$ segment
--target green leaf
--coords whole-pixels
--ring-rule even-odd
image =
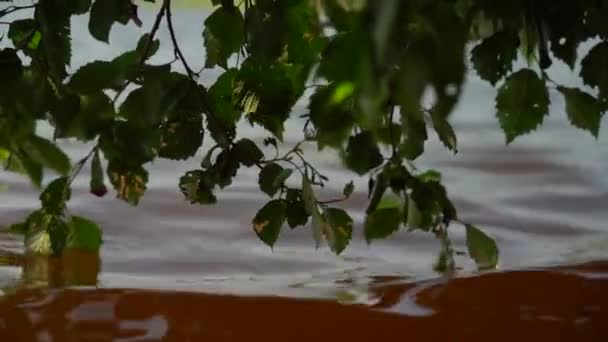
[[[604,41],[599,43],[592,48],[587,55],[581,62],[581,70],[580,74],[585,84],[590,86],[599,88],[599,93],[600,97],[604,102],[608,102],[608,42]]]
[[[585,92],[577,88],[558,87],[558,90],[561,92],[565,99],[566,105],[566,111],[571,124],[581,129],[588,130],[596,139],[598,137],[602,115],[602,107],[600,103],[596,98]]]
[[[499,251],[495,241],[490,237],[474,226],[467,223],[466,228],[466,241],[469,254],[475,261],[480,269],[489,269],[497,267]]]
[[[137,205],[140,199],[143,195],[146,189],[146,184],[148,180],[148,173],[142,166],[136,167],[128,167],[112,160],[110,160],[107,170],[107,173],[110,181],[116,190],[118,198],[132,205]]]
[[[517,137],[533,130],[543,123],[544,116],[548,114],[549,96],[545,83],[539,78],[535,72],[529,69],[522,69],[508,77],[499,90],[496,99],[496,103],[497,117],[506,136],[507,144],[511,142]]]
[[[309,215],[306,210],[304,202],[302,196],[302,191],[294,189],[289,189],[286,196],[287,204],[286,215],[287,213],[287,221],[290,227],[294,228],[298,226],[304,226],[308,221]]]
[[[490,37],[485,39],[471,51],[471,60],[479,76],[483,79],[494,85],[512,70],[513,63],[517,57],[517,49],[518,39],[517,34],[509,30],[505,30],[496,33]]]
[[[345,159],[346,167],[360,175],[364,175],[370,170],[381,165],[383,161],[383,157],[371,133],[366,131],[350,137],[347,145]]]
[[[44,53],[44,59],[48,66],[50,74],[58,80],[62,80],[67,76],[66,67],[70,65],[71,58],[70,15],[62,5],[54,1],[41,1],[36,8],[35,15],[42,36],[41,41],[41,46]]]
[[[457,153],[457,140],[456,135],[451,125],[447,120],[447,119],[433,112],[431,116],[432,118],[433,126],[441,142],[449,149]]]
[[[354,190],[354,184],[352,180],[350,182],[346,184],[343,190],[343,195],[345,198],[349,198],[352,194]]]
[[[136,51],[138,58],[138,62],[145,61],[156,54],[160,47],[160,41],[157,39],[153,39],[151,42],[149,33],[145,33],[139,40],[137,44]]]
[[[185,175],[180,178],[179,185],[180,190],[185,197],[192,203],[207,204],[213,204],[217,202],[217,200],[212,191],[215,185],[213,182],[209,173],[202,170],[194,170],[192,171],[188,171]]]
[[[94,222],[85,218],[73,215],[69,224],[69,229],[67,239],[67,248],[78,249],[82,249],[92,251],[98,251],[102,244],[102,232],[98,225]]]
[[[320,149],[327,145],[334,147],[342,147],[343,143],[350,135],[354,122],[354,116],[352,108],[352,101],[347,101],[348,93],[348,89],[337,89],[341,86],[330,85],[318,87],[315,92],[310,98],[309,107],[310,119],[315,128],[317,144]],[[341,83],[344,84],[353,84],[351,83]]]
[[[203,35],[205,41],[206,57],[205,68],[211,68],[218,65],[227,70],[227,59],[234,53],[238,53],[244,38],[244,23],[242,15],[239,10],[235,7],[228,9],[224,7],[219,7],[205,20],[205,28]]]
[[[243,138],[236,142],[235,149],[236,149],[236,153],[241,163],[245,166],[249,167],[254,165],[261,160],[264,156],[263,152],[259,148],[253,141],[249,139]]]
[[[15,81],[21,78],[23,67],[20,59],[14,49],[7,48],[0,50],[0,71],[5,79],[10,82],[11,81]]]
[[[286,179],[292,174],[293,170],[289,169],[285,169],[279,165],[275,163],[270,163],[265,166],[259,173],[259,178],[258,182],[261,190],[267,194],[272,198],[276,193],[283,186]]]
[[[250,123],[262,126],[280,140],[282,140],[284,129],[284,123],[289,116],[293,106],[303,93],[307,74],[303,74],[301,67],[294,65],[275,63],[269,65],[258,63],[249,57],[243,64],[236,80],[238,85],[234,95],[237,100],[238,107],[246,116]]]
[[[347,246],[352,236],[353,224],[353,220],[344,210],[335,208],[328,208],[323,211],[323,215],[326,220],[329,230],[326,234],[328,241],[331,250],[338,255],[342,253]]]
[[[51,109],[51,115],[56,128],[55,135],[58,138],[63,138],[74,137],[83,141],[88,141],[94,139],[99,133],[109,129],[113,122],[115,114],[111,99],[104,92],[98,92],[80,96],[72,95],[67,95],[60,99]]]
[[[198,113],[193,114],[182,112],[173,115],[161,124],[161,142],[159,152],[159,157],[177,160],[184,160],[195,155],[203,143],[204,134],[202,114]]]
[[[267,245],[272,248],[277,241],[281,228],[285,222],[286,218],[286,210],[287,204],[285,200],[272,200],[259,210],[252,222],[254,230],[259,238]]]
[[[120,115],[128,119],[129,121],[144,125],[160,123],[163,113],[161,106],[165,90],[159,82],[146,82],[143,86],[132,91],[121,105],[120,110]]]
[[[68,86],[79,93],[88,94],[96,92],[105,89],[117,87],[124,81],[124,75],[120,69],[114,63],[103,61],[94,61],[79,68],[69,81]]]
[[[55,171],[61,175],[67,175],[71,169],[71,162],[67,155],[58,147],[50,141],[44,138],[34,135],[24,143],[24,148],[27,152],[28,156],[34,161],[42,165]]]
[[[369,243],[376,239],[382,239],[389,236],[398,230],[401,222],[401,214],[399,208],[391,207],[380,208],[368,214],[365,220],[364,232],[366,241]]]
[[[66,206],[66,202],[70,199],[71,194],[71,190],[69,186],[67,177],[61,177],[56,179],[49,183],[41,194],[40,199],[42,206],[46,213],[50,213],[56,215],[61,215],[64,211]]]
[[[239,120],[241,113],[237,109],[236,101],[233,95],[236,87],[236,78],[239,72],[235,69],[229,69],[221,75],[209,89],[208,93],[209,101],[217,120],[220,120],[223,125],[233,125]]]
[[[116,22],[126,23],[125,16],[129,17],[129,6],[131,5],[130,1],[118,0],[96,0],[93,4],[90,13],[90,18],[88,28],[91,35],[96,39],[109,44],[109,36],[112,25]]]
[[[11,40],[16,48],[22,49],[27,47],[36,35],[38,32],[38,39],[40,39],[40,33],[38,29],[36,21],[28,18],[29,19],[14,20],[16,21],[11,22],[8,34],[8,36]],[[36,50],[37,46],[32,46],[31,49]]]
[[[220,188],[224,188],[232,183],[232,178],[236,176],[237,173],[240,166],[239,160],[234,148],[229,149],[225,149],[219,153],[216,159],[215,164],[207,171],[213,174],[215,182]]]
[[[312,228],[313,238],[315,242],[315,248],[319,248],[322,239],[324,227],[326,223],[323,217],[320,212],[317,204],[315,195],[309,180],[305,174],[302,178],[302,197],[307,214],[312,217]]]
[[[99,197],[103,196],[107,193],[107,189],[105,185],[104,178],[104,174],[103,169],[98,150],[96,150],[93,155],[91,163],[91,172],[90,185],[89,185],[91,193]]]

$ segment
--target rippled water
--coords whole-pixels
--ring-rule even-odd
[[[150,172],[148,191],[138,207],[132,207],[110,196],[100,199],[89,194],[87,169],[76,181],[69,209],[72,213],[92,218],[103,226],[105,243],[101,252],[101,265],[80,267],[89,271],[92,283],[103,288],[143,288],[238,294],[269,294],[293,297],[349,298],[353,301],[366,301],[370,291],[356,292],[356,286],[343,285],[374,282],[420,280],[434,277],[432,268],[439,244],[427,234],[401,232],[387,240],[367,245],[363,238],[361,223],[366,202],[366,180],[342,169],[334,152],[318,153],[311,144],[305,153],[332,181],[318,196],[328,198],[338,195],[345,183],[353,178],[358,190],[344,206],[352,212],[358,223],[353,241],[342,256],[336,257],[326,248],[315,250],[309,229],[285,230],[273,251],[258,240],[250,224],[251,218],[268,199],[258,190],[256,170],[242,169],[232,186],[219,193],[219,203],[214,206],[191,205],[184,200],[177,187],[178,177],[186,171],[197,167],[204,152],[187,162],[156,161],[147,167]],[[417,163],[420,168],[436,168],[443,173],[445,183],[463,219],[475,223],[497,239],[501,252],[501,270],[601,260],[608,258],[608,121],[605,117],[598,141],[583,131],[570,127],[565,116],[563,99],[553,91],[551,113],[541,129],[507,146],[493,113],[494,90],[471,72],[463,97],[452,119],[459,141],[459,154],[451,156],[432,135],[425,156]],[[151,12],[141,11],[144,29],[118,26],[112,31],[111,46],[92,41],[86,32],[86,18],[76,18],[73,41],[73,70],[90,58],[111,58],[132,47],[152,21]],[[36,192],[23,177],[0,171],[0,183],[6,187],[0,194],[0,226],[18,221],[39,205]],[[176,29],[183,42],[184,52],[196,71],[203,65],[201,36],[204,10],[176,10]],[[30,273],[18,266],[0,266],[0,287],[11,288]],[[21,253],[21,239],[0,234],[0,254]],[[568,84],[576,84],[577,80],[564,65],[556,65],[550,71],[555,78]],[[301,125],[295,119],[288,122],[286,137],[289,144],[299,141]],[[87,146],[66,141],[63,145],[75,161],[87,153]],[[465,250],[463,228],[455,225],[449,232],[457,249]],[[241,135],[260,140],[266,135],[263,131],[244,125]],[[101,303],[130,295],[109,290],[98,294]],[[172,60],[172,49],[165,44],[152,62]],[[460,256],[456,261],[466,272],[474,270],[474,264]],[[204,84],[210,84],[218,74],[217,70],[204,71]],[[53,267],[33,260],[29,269]],[[79,296],[81,292],[66,292],[60,301]],[[305,111],[306,101],[295,108],[295,114]],[[168,33],[160,29],[161,41],[166,40]],[[606,281],[594,284],[606,288]],[[325,310],[321,306],[309,310]],[[34,293],[30,296],[52,295]]]

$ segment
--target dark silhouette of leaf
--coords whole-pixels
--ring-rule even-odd
[[[572,125],[588,131],[596,138],[598,138],[601,120],[603,112],[601,104],[596,98],[585,92],[577,88],[572,88],[560,87],[557,89],[561,92],[565,99],[566,105],[566,112]]]
[[[480,77],[494,85],[510,72],[517,55],[518,36],[510,30],[504,30],[496,33],[490,37],[485,39],[472,50],[471,55],[471,60],[476,70]]]
[[[275,163],[270,163],[265,166],[259,173],[259,183],[260,189],[271,197],[273,197],[276,193],[283,186],[286,179],[294,172],[290,169],[285,169],[279,165]]]
[[[366,174],[370,170],[382,164],[383,160],[383,157],[370,132],[363,132],[350,137],[346,149],[345,161],[348,168],[360,175]]]
[[[516,137],[532,131],[542,124],[544,116],[548,114],[549,98],[548,92],[544,83],[535,72],[529,69],[522,69],[508,77],[499,90],[496,100],[497,117],[505,134],[507,143],[512,142]]]
[[[608,102],[608,42],[604,41],[604,42],[599,43],[593,47],[582,61],[580,74],[584,82],[591,87],[597,87],[599,90],[599,96],[604,102]]]
[[[211,68],[218,65],[225,69],[228,69],[227,60],[233,53],[238,53],[243,41],[244,24],[242,15],[239,10],[235,7],[228,9],[224,7],[219,7],[205,21],[205,29],[203,33],[205,49],[207,58],[205,65],[206,68]]]
[[[352,236],[353,220],[344,210],[336,208],[327,208],[323,211],[323,215],[326,220],[328,228],[325,233],[331,250],[338,255],[342,253],[347,246]]]
[[[257,235],[264,243],[272,248],[278,239],[281,228],[285,222],[286,218],[286,209],[287,205],[285,200],[271,200],[261,209],[257,213],[252,222],[254,230]]]

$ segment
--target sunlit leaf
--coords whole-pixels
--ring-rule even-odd
[[[393,207],[389,207],[378,209],[368,214],[365,220],[364,232],[366,241],[369,243],[376,239],[382,239],[389,236],[398,230],[401,222],[400,209]]]
[[[312,228],[313,238],[315,242],[315,247],[318,249],[322,240],[323,232],[324,227],[326,223],[317,205],[316,198],[308,177],[304,176],[302,178],[302,197],[307,214],[312,217]]]
[[[496,268],[498,261],[498,256],[499,252],[495,241],[476,227],[469,224],[466,227],[466,241],[469,254],[475,261],[480,269]]]
[[[98,251],[102,244],[102,231],[96,223],[88,219],[78,216],[72,216],[71,220],[69,223],[69,228],[67,238],[67,248],[90,250],[91,251]]]

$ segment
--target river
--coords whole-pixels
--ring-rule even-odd
[[[524,316],[537,323],[528,331],[545,337],[564,329],[575,338],[605,337],[608,312],[608,199],[608,121],[605,116],[599,139],[568,125],[562,97],[555,91],[551,91],[551,113],[541,128],[507,146],[493,110],[495,90],[470,71],[464,94],[451,119],[460,142],[457,156],[444,149],[432,133],[418,168],[438,168],[463,220],[473,222],[497,240],[500,250],[499,272],[476,276],[474,264],[466,257],[457,256],[458,276],[450,281],[432,271],[439,245],[429,234],[401,232],[384,241],[365,243],[361,225],[366,203],[367,180],[343,169],[336,154],[305,145],[305,155],[331,179],[319,197],[330,198],[340,194],[345,183],[354,179],[357,191],[344,205],[356,218],[354,237],[345,253],[337,258],[325,247],[315,250],[310,229],[286,229],[272,250],[259,241],[251,227],[251,219],[268,198],[258,190],[256,170],[242,169],[231,186],[219,193],[216,206],[190,205],[179,192],[176,182],[184,172],[198,167],[205,149],[186,163],[159,160],[147,166],[151,177],[146,194],[137,208],[113,198],[112,193],[101,199],[89,194],[87,169],[75,180],[69,211],[98,221],[105,234],[100,257],[77,255],[68,261],[16,260],[23,249],[21,237],[0,234],[0,255],[8,255],[0,266],[0,285],[7,297],[0,300],[0,335],[25,340],[45,340],[34,332],[46,331],[54,342],[68,330],[85,340],[105,340],[92,332],[115,331],[114,339],[122,341],[145,341],[170,336],[159,333],[179,329],[172,341],[186,341],[190,328],[193,336],[237,341],[244,331],[271,341],[287,338],[299,319],[302,340],[316,336],[308,327],[333,328],[327,321],[339,315],[334,328],[351,330],[344,335],[355,341],[369,335],[357,322],[368,325],[381,336],[396,337],[398,324],[411,324],[413,337],[436,336],[432,324],[485,327],[474,331],[480,334],[492,334],[488,316],[494,310],[503,312],[494,317],[506,325],[525,326]],[[153,22],[154,11],[140,10],[144,27],[114,25],[109,46],[92,40],[86,31],[86,17],[74,19],[72,71],[92,58],[109,59],[132,47]],[[38,193],[23,176],[0,171],[0,227],[17,222],[39,206]],[[175,24],[186,57],[197,71],[204,64],[201,34],[206,8],[175,9]],[[578,79],[566,66],[556,63],[549,71],[558,80],[577,86]],[[287,122],[286,145],[294,144],[301,136],[301,123],[294,119]],[[74,161],[86,155],[89,146],[73,142],[61,142]],[[454,224],[449,233],[456,250],[466,250],[463,227]],[[66,272],[87,286],[74,290],[45,290],[65,284]],[[240,135],[259,141],[267,135],[261,130],[243,125]],[[173,49],[165,43],[151,63],[172,60]],[[237,322],[231,329],[215,328],[202,332],[205,320],[221,325],[222,319]],[[218,74],[218,70],[203,71],[203,83],[210,85]],[[294,108],[294,116],[307,110],[305,99]],[[188,318],[179,310],[204,310]],[[161,24],[160,41],[168,41],[168,34]],[[263,333],[262,324],[281,325]],[[49,276],[57,267],[61,281]],[[461,318],[445,323],[460,315],[469,315],[472,322]],[[34,329],[30,336],[15,327]],[[341,336],[334,331],[325,336]],[[42,135],[50,132],[41,126]],[[580,328],[574,323],[583,318]]]

